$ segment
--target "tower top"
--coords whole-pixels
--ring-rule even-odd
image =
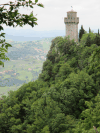
[[[74,11],[72,5],[71,7],[71,11],[67,11],[70,12],[77,12],[75,11]]]

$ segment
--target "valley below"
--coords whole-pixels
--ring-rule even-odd
[[[2,95],[6,95],[7,96],[9,91],[11,90],[14,91],[16,90],[24,84],[29,82],[31,81],[35,81],[38,77],[41,72],[43,63],[46,59],[46,56],[50,48],[52,38],[45,39],[32,41],[22,42],[9,40],[5,41],[9,43],[13,46],[12,47],[8,47],[8,53],[6,53],[6,55],[10,60],[11,61],[2,60],[4,63],[4,67],[0,66],[0,98]]]

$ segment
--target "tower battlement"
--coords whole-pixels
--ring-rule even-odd
[[[66,31],[66,36],[70,35],[70,40],[75,39],[76,42],[78,42],[78,29],[79,17],[77,17],[77,12],[76,12],[72,10],[67,12],[67,17],[64,18],[65,27]]]

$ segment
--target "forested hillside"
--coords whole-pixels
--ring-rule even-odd
[[[3,100],[0,100],[0,132],[3,133],[95,133],[93,126],[95,126],[100,133],[100,90],[99,92],[100,86],[100,58],[95,57],[94,62],[91,61],[95,49],[100,47],[100,41],[97,42],[96,34],[92,33],[84,33],[80,41],[77,45],[73,40],[70,41],[68,37],[57,37],[53,39],[49,50],[46,56],[47,57],[43,64],[42,71],[39,75],[38,80],[31,82],[25,84],[15,91],[10,91],[9,96],[2,96]],[[100,36],[98,35],[99,40],[100,40]]]

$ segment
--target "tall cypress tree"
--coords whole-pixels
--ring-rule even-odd
[[[83,29],[83,25],[81,25],[81,28],[79,32],[79,43],[81,39],[83,34],[85,34],[85,30]]]
[[[89,34],[91,31],[90,26],[89,28]]]
[[[99,28],[98,30],[98,36],[99,34]]]

